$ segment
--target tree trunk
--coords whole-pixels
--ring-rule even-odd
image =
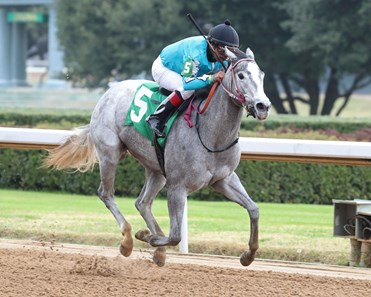
[[[309,97],[309,108],[310,106],[309,114],[312,115],[317,115],[319,107],[319,101],[320,91],[319,84],[317,79],[309,76],[305,76],[304,79],[304,88],[306,91]]]
[[[336,113],[335,115],[338,116],[340,115],[347,105],[349,103],[350,95],[348,95],[344,97],[344,101],[343,103],[339,109]]]
[[[343,95],[339,96],[340,97],[344,97],[344,101],[343,103],[336,113],[336,116],[339,116],[346,107],[350,100],[351,95],[353,94],[355,90],[360,89],[370,84],[371,80],[371,78],[369,78],[364,81],[364,79],[368,76],[364,73],[360,73],[355,76],[351,85],[344,93]]]
[[[266,85],[265,83],[265,91],[273,106],[278,114],[288,114],[288,113],[283,104],[283,102],[280,96],[275,79],[273,75],[268,75],[265,76]]]
[[[281,73],[279,76],[281,82],[286,94],[287,100],[288,100],[291,114],[297,114],[297,110],[295,105],[294,98],[287,76],[285,74]]]
[[[338,79],[336,76],[336,69],[332,68],[330,70],[330,75],[326,91],[324,100],[324,104],[322,108],[321,115],[330,115],[335,103],[337,98],[339,98],[339,89],[338,91],[339,83]]]

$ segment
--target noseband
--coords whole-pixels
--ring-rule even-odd
[[[241,107],[245,106],[246,102],[244,93],[239,89],[235,80],[235,73],[234,71],[236,66],[240,63],[244,61],[251,62],[255,62],[255,60],[250,58],[244,58],[239,60],[234,64],[232,65],[230,70],[231,72],[231,87],[229,90],[221,81],[221,85],[224,90],[228,95],[234,99],[238,100],[237,101],[241,106]],[[234,87],[235,93],[232,92],[233,86]],[[237,95],[234,94],[236,93]]]

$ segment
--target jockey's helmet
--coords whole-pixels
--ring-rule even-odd
[[[238,34],[235,29],[231,26],[231,21],[227,20],[222,24],[220,24],[212,28],[209,33],[208,38],[210,41],[214,43],[222,46],[239,47],[239,38]]]

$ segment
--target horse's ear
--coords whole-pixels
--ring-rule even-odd
[[[254,61],[255,57],[254,59],[254,54],[250,48],[247,48],[246,53],[247,57],[253,59]]]
[[[231,61],[233,62],[237,60],[237,56],[231,51],[226,47],[224,49],[225,53],[230,60]]]

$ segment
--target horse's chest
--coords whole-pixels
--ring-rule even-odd
[[[240,157],[240,151],[238,145],[234,146],[223,152],[214,153],[208,152],[202,146],[198,138],[193,138],[188,135],[177,135],[177,139],[171,142],[169,138],[169,144],[165,151],[165,162],[168,179],[177,183],[180,179],[185,184],[188,189],[195,190],[209,185],[213,183],[217,180],[223,179],[229,176],[235,170],[238,165]]]
[[[217,158],[213,157],[213,158],[206,158],[198,160],[198,162],[194,163],[194,166],[191,171],[193,177],[197,177],[201,181],[207,185],[214,183],[217,180],[223,179],[230,175],[236,168],[238,164],[238,160],[232,157],[226,158],[221,157]]]

